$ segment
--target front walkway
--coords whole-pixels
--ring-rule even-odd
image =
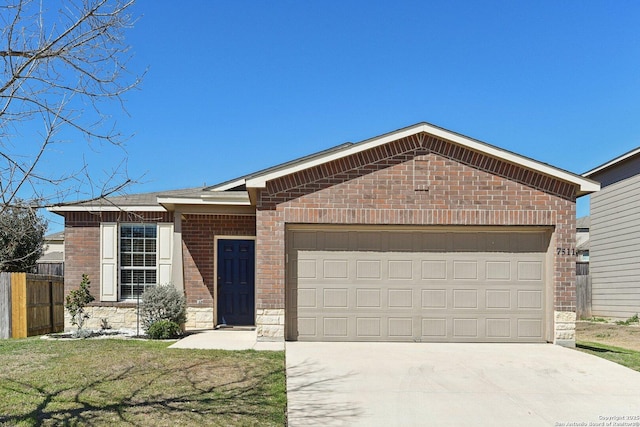
[[[284,351],[285,347],[283,342],[257,341],[256,330],[245,330],[220,329],[216,330],[189,331],[189,335],[181,339],[168,348],[208,349],[231,350],[249,350],[251,349],[259,351]]]

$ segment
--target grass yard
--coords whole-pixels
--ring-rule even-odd
[[[640,352],[636,351],[608,345],[600,343],[586,342],[577,341],[576,345],[577,349],[584,352],[603,358],[627,367],[640,372]]]
[[[578,350],[603,358],[630,368],[640,372],[640,327],[632,322],[624,322],[612,323],[600,321],[578,321],[576,327],[576,346]]]
[[[61,341],[31,338],[18,340],[0,340],[0,425],[34,426],[39,425],[126,425],[185,426],[200,425],[223,426],[281,426],[285,424],[286,395],[284,361],[284,352],[226,351],[169,349],[167,342],[131,340],[103,339]]]

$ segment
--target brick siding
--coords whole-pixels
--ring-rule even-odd
[[[187,214],[182,221],[184,282],[188,305],[193,307],[212,306],[214,299],[214,288],[215,280],[214,271],[215,257],[214,236],[256,236],[256,221],[255,216],[237,215],[191,215]]]
[[[100,293],[100,222],[173,222],[173,213],[167,212],[129,212],[119,211],[117,212],[102,212],[98,213],[86,212],[68,212],[64,213],[65,221],[65,295],[79,286],[83,274],[87,274],[91,282],[90,289],[93,296],[98,300]]]

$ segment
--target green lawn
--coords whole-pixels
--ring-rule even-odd
[[[584,352],[603,358],[638,371],[640,371],[640,352],[607,345],[599,343],[578,341],[576,344],[577,349]]]
[[[167,349],[167,342],[131,340],[101,339],[61,341],[30,338],[19,340],[0,340],[0,425],[150,425],[155,426],[204,425],[281,426],[285,424],[286,393],[284,363],[284,352],[226,351]]]

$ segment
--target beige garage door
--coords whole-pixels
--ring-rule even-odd
[[[545,342],[545,260],[551,232],[535,230],[480,231],[462,228],[439,231],[434,230],[368,229],[355,231],[342,229],[311,230],[293,228],[287,234],[287,338],[291,340],[320,341],[400,341],[435,342]]]

